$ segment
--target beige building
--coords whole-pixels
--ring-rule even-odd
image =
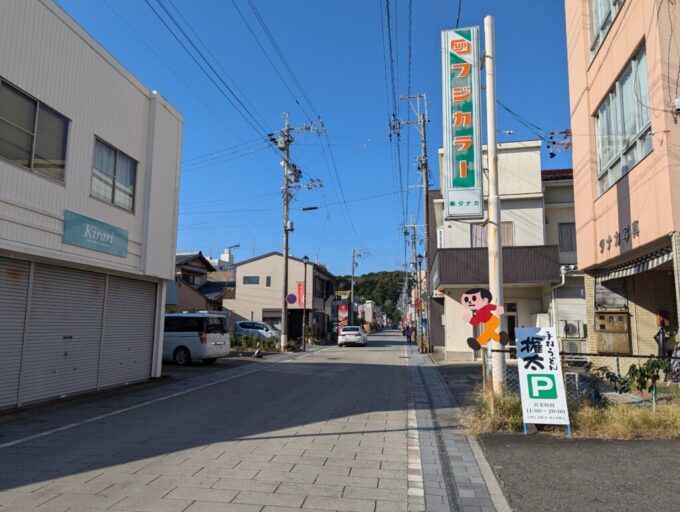
[[[296,300],[288,305],[288,327],[289,339],[300,339],[302,331],[303,311],[306,315],[306,325],[311,326],[314,339],[325,340],[330,332],[331,303],[334,298],[334,277],[323,265],[310,261],[305,265],[302,259],[289,256],[288,275],[288,290],[283,294],[283,255],[278,252],[272,252],[235,264],[235,277],[236,283],[234,299],[224,298],[223,307],[231,312],[232,320],[252,320],[267,321],[279,330],[281,323],[282,301],[285,295],[292,295]]]
[[[52,0],[2,0],[0,10],[0,410],[57,397],[63,397],[160,376],[166,281],[174,279],[178,200],[179,164],[181,157],[182,117],[163,97],[143,85]]]
[[[680,254],[680,157],[676,150],[680,129],[677,123],[680,110],[677,71],[680,66],[680,48],[676,43],[675,27],[680,17],[680,3],[645,0],[566,0],[566,14],[575,189],[578,264],[586,273],[588,344],[590,352],[607,353],[657,354],[661,350],[654,338],[664,324],[664,334],[672,336],[665,349],[672,349],[678,324],[678,258]]]
[[[574,219],[572,174],[570,170],[541,171],[540,140],[499,144],[499,190],[501,198],[501,230],[503,250],[504,302],[505,313],[502,317],[502,328],[509,333],[513,347],[515,327],[555,325],[563,348],[579,352],[583,347],[585,315],[585,301],[583,289],[583,277],[576,269],[576,241]],[[434,257],[430,272],[433,294],[430,304],[431,316],[430,326],[432,341],[436,351],[445,353],[447,360],[472,360],[476,354],[467,346],[467,338],[479,334],[463,318],[466,311],[459,299],[467,289],[478,287],[488,288],[487,227],[484,219],[469,221],[444,219],[444,203],[440,194],[434,192],[431,206],[432,232],[436,245],[432,244],[429,251]]]

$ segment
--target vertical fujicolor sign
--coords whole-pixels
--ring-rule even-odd
[[[482,144],[481,139],[480,82],[479,35],[478,27],[442,31],[443,105],[444,175],[445,183],[443,187],[445,206],[445,214],[447,218],[478,218],[483,216]]]

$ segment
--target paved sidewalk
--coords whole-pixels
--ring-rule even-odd
[[[411,390],[417,418],[426,508],[428,512],[448,511],[481,512],[505,512],[511,510],[476,440],[461,431],[461,408],[428,355],[420,355],[412,344],[408,349]]]
[[[7,417],[0,428],[0,512],[95,512],[101,510],[137,512],[289,512],[302,509],[307,511],[406,512],[408,500],[406,383],[408,370],[400,338],[370,337],[368,348],[328,348],[274,364],[255,363],[75,406],[66,404],[64,411],[34,411],[21,430]]]

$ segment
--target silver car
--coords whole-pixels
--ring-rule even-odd
[[[279,333],[271,324],[261,321],[236,321],[234,327],[234,336],[238,338],[244,335],[262,340],[278,337]]]
[[[338,346],[342,347],[348,344],[357,344],[367,346],[367,336],[362,326],[343,326],[338,336]]]
[[[218,358],[228,356],[231,350],[229,336],[227,329],[226,318],[222,315],[205,312],[198,313],[174,313],[165,315],[165,329],[163,341],[163,360],[172,361],[179,365],[188,365],[193,360],[201,360],[207,363],[212,363]]]

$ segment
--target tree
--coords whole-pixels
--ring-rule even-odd
[[[404,277],[403,271],[383,271],[381,272],[374,272],[355,277],[355,297],[363,297],[367,300],[373,300],[393,323],[398,322],[401,317],[401,313],[397,309],[395,305],[397,303],[403,287]],[[336,279],[336,290],[350,290],[351,286],[351,276],[338,276]]]

